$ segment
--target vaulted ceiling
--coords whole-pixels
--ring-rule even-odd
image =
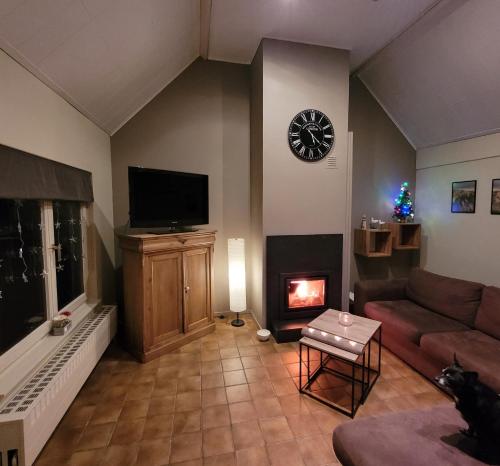
[[[500,0],[443,0],[360,70],[359,76],[416,149],[500,131]]]
[[[347,49],[351,50],[351,69],[357,73],[413,145],[418,148],[494,131],[500,127],[500,87],[497,82],[500,71],[500,0],[135,0],[0,0],[0,47],[33,73],[108,133],[114,133],[198,57],[241,63],[250,63],[261,39],[267,37]]]

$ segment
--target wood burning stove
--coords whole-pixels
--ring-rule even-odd
[[[341,309],[342,273],[342,234],[324,235],[268,236],[266,244],[266,295],[268,327],[272,332],[278,342],[295,341],[299,339],[301,330],[308,322],[329,308]]]
[[[281,297],[280,310],[280,319],[287,320],[293,320],[316,316],[318,312],[327,309],[327,294],[330,277],[330,271],[316,271],[318,272],[284,273],[280,273],[280,293]]]

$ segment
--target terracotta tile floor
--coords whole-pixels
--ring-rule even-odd
[[[254,337],[257,324],[248,316],[244,316],[247,323],[243,328],[234,328],[225,321],[217,319],[216,332],[147,364],[138,363],[116,345],[110,347],[78,395],[36,462],[37,466],[59,465],[80,466],[158,466],[174,464],[181,466],[294,466],[324,466],[338,464],[331,447],[331,434],[334,428],[350,419],[303,395],[298,394],[298,344],[259,343]],[[443,393],[384,348],[382,355],[382,374],[365,403],[359,410],[356,417],[422,407],[451,402]],[[329,377],[323,377],[318,380],[316,389],[327,395],[343,397],[346,387]]]

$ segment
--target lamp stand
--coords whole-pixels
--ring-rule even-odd
[[[232,326],[239,327],[244,326],[245,324],[244,320],[240,319],[239,316],[239,312],[236,312],[236,319],[232,320],[231,323]]]

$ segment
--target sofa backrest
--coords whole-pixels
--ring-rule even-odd
[[[443,276],[428,272],[419,268],[414,268],[410,273],[406,291],[408,298],[422,306],[443,315],[464,323],[472,327],[480,304],[484,285],[477,283]]]
[[[475,322],[475,328],[495,338],[500,339],[500,288],[492,286],[483,288],[482,300],[478,310]]]

